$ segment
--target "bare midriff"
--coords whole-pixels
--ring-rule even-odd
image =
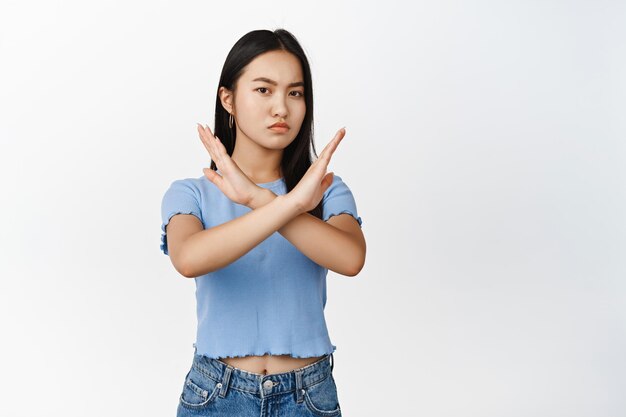
[[[298,368],[306,366],[320,360],[323,356],[300,358],[296,358],[289,355],[274,355],[254,356],[250,356],[229,358],[231,357],[218,358],[219,360],[232,366],[250,372],[260,374],[274,374],[288,372]]]

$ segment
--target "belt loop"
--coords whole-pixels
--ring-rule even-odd
[[[197,348],[196,343],[193,343],[194,353],[195,355],[197,352]]]
[[[304,401],[304,392],[302,380],[302,372],[303,372],[301,368],[299,368],[294,370],[296,382],[296,403],[300,403]]]
[[[233,369],[229,364],[225,369],[225,371],[221,381],[222,385],[219,392],[219,397],[224,398],[226,394],[228,388],[230,377]]]
[[[332,373],[334,366],[334,357],[332,352],[330,355],[331,372]]]

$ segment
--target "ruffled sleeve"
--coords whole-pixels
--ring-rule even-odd
[[[202,223],[202,218],[200,206],[201,200],[199,190],[190,182],[190,178],[183,180],[177,180],[172,183],[163,196],[161,207],[161,216],[162,220],[161,231],[161,244],[160,248],[164,254],[169,256],[167,242],[166,227],[173,216],[177,214],[191,214],[196,216]]]
[[[356,203],[352,193],[348,186],[343,181],[341,177],[335,174],[333,176],[333,182],[329,188],[325,192],[323,198],[323,220],[326,221],[331,217],[343,213],[347,213],[353,216],[357,221],[360,227],[362,227],[362,219],[358,216]]]

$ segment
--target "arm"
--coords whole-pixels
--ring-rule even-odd
[[[183,241],[180,253],[185,255],[181,261],[183,276],[192,277],[200,276],[224,267],[240,258],[292,219],[301,213],[301,209],[286,196],[279,196],[270,202],[244,215],[222,224],[193,234]]]
[[[366,247],[365,240],[359,226],[350,214],[334,216],[326,222],[306,212],[303,212],[279,228],[278,232],[309,258],[318,264],[337,273],[348,276],[356,276],[363,267],[365,260]],[[255,211],[261,209],[272,203],[279,197],[268,189],[263,189],[248,206]]]
[[[197,233],[184,240],[184,262],[187,273],[194,276],[201,275],[229,264],[249,251],[277,230],[315,263],[342,274],[352,276],[357,275],[365,262],[365,242],[358,223],[348,215],[337,215],[325,222],[309,214],[309,210],[316,207],[328,187],[332,184],[333,176],[326,173],[331,156],[345,134],[345,128],[340,130],[312,164],[294,189],[286,195],[277,196],[270,191],[257,186],[237,166],[219,140],[208,129],[198,126],[203,143],[220,169],[221,174],[204,168],[205,176],[213,183],[232,201],[246,205],[253,210],[241,217],[214,228]],[[219,254],[211,253],[213,259],[205,260],[207,247],[218,248]],[[288,222],[290,227],[284,227]]]

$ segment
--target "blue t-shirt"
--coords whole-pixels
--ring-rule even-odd
[[[334,352],[337,348],[330,340],[324,316],[326,300],[326,278],[328,270],[308,258],[291,243],[276,231],[246,254],[223,268],[195,278],[197,309],[197,329],[195,346],[198,354],[214,358],[269,354],[274,355],[287,354],[298,358],[320,356]],[[250,212],[251,208],[233,202],[215,185],[205,177],[175,180],[164,194],[161,209],[162,222],[161,250],[168,256],[166,226],[175,214],[192,214],[199,218],[205,229],[219,225]],[[339,176],[335,174],[333,182],[323,195],[323,221],[342,213],[349,213],[362,225],[352,193]],[[256,184],[279,195],[286,193],[286,184],[282,178],[272,182]]]

